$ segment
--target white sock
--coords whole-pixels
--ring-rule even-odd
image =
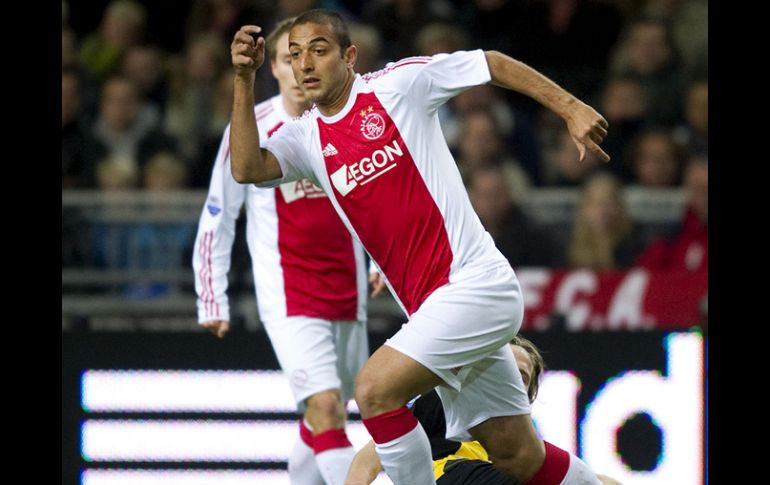
[[[317,464],[314,451],[312,447],[312,433],[309,428],[309,424],[305,422],[300,422],[300,433],[290,453],[288,463],[288,471],[291,485],[324,485],[324,481]]]
[[[375,444],[376,451],[387,474],[395,485],[411,485],[415,484],[424,485],[435,484],[430,444],[427,436],[422,426],[417,425],[414,429],[399,437],[382,444]]]
[[[316,465],[327,485],[344,485],[347,474],[356,452],[352,446],[342,448],[335,448],[324,451],[315,455]]]
[[[349,468],[355,455],[355,451],[350,442],[343,427],[339,429],[331,429],[320,433],[313,436],[313,447],[318,468],[327,485],[344,485]]]
[[[312,448],[306,445],[301,439],[297,439],[293,448],[289,456],[288,465],[288,469],[291,485],[324,485],[324,480],[319,470],[314,453]]]

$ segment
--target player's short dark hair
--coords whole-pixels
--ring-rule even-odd
[[[347,25],[343,18],[336,12],[325,9],[312,9],[297,16],[292,25],[292,27],[308,23],[325,24],[330,25],[335,35],[340,46],[340,54],[344,55],[345,50],[352,45]]]
[[[282,35],[289,32],[296,17],[292,17],[280,21],[267,36],[265,40],[269,56],[271,61],[275,61],[277,57],[277,42]]]

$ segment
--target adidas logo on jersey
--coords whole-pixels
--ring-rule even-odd
[[[374,151],[371,156],[362,158],[359,162],[349,165],[343,165],[330,176],[332,182],[335,187],[341,196],[345,196],[357,186],[366,184],[398,165],[395,161],[396,157],[403,157],[403,151],[397,140],[393,140],[392,144],[383,146],[383,147]]]
[[[327,143],[322,152],[322,153],[324,157],[328,157],[339,154],[337,150],[331,143]]]

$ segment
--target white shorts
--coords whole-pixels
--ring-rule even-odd
[[[519,283],[510,266],[505,265],[459,278],[436,290],[386,344],[417,361],[440,377],[445,384],[437,388],[443,404],[447,421],[447,439],[471,440],[468,430],[492,417],[530,413],[530,405],[524,385],[508,343],[521,327],[524,306]]]
[[[353,398],[356,375],[368,358],[369,353],[366,321],[332,321],[316,318],[297,316],[263,323],[282,369],[287,377],[299,411],[304,413],[306,406],[304,401],[309,397],[322,391],[339,388],[344,403]]]

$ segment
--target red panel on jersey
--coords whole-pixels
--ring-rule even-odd
[[[359,93],[351,111],[336,123],[328,124],[319,118],[320,139],[326,166],[336,198],[368,251],[380,266],[409,314],[413,314],[433,291],[448,282],[450,268],[453,257],[442,215],[415,164],[398,129],[374,93]]]
[[[306,180],[296,181],[289,191],[280,187],[275,189],[278,220],[278,243],[284,280],[287,316],[301,316],[316,317],[331,320],[357,320],[357,291],[356,268],[352,238],[337,214],[325,193]],[[290,195],[284,198],[284,192]]]

